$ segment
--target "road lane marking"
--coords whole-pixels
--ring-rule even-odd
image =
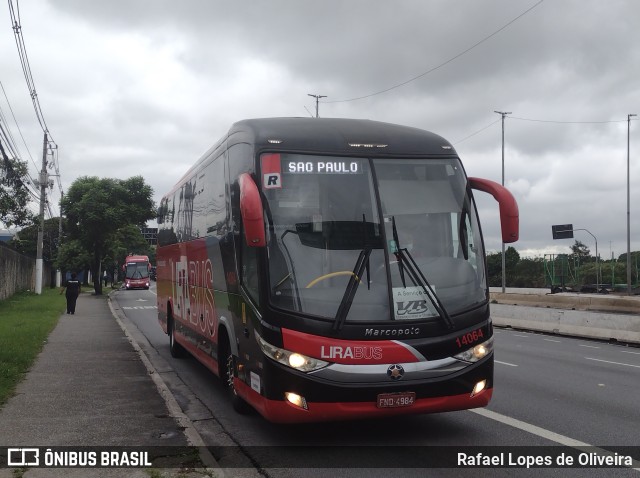
[[[559,340],[548,339],[544,339],[542,340],[556,343],[563,343]]]
[[[622,351],[622,353],[626,353],[631,354],[640,355],[640,352],[624,351]]]
[[[578,344],[578,346],[583,347],[589,348],[600,349],[600,347],[598,346],[594,346],[582,344]]]
[[[530,336],[526,335],[518,334],[513,334],[513,336],[520,337],[528,338]]]
[[[484,408],[472,409],[469,411],[510,426],[533,434],[538,436],[563,445],[571,447],[591,447],[592,445],[561,435],[551,431],[505,415],[500,414]]]
[[[495,363],[499,363],[500,364],[514,367],[518,367],[518,365],[509,363],[496,360],[494,360]]]
[[[471,412],[512,427],[516,428],[562,445],[584,451],[594,452],[600,455],[609,456],[614,456],[614,453],[578,440],[574,439],[528,423],[484,408],[478,408],[468,410]],[[633,460],[633,469],[640,472],[640,461]]]
[[[623,363],[593,358],[587,357],[584,358],[587,360],[589,360],[613,364],[625,366],[637,368],[640,368],[640,365],[636,365]]]

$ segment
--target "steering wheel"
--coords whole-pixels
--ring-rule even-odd
[[[333,277],[347,275],[351,275],[355,277],[355,279],[361,282],[360,278],[352,271],[345,270],[343,271],[339,271],[326,274],[320,276],[316,278],[307,284],[304,288],[310,288],[317,284],[317,283],[322,281]]]

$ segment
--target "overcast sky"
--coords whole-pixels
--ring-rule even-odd
[[[572,224],[596,236],[599,254],[605,258],[627,252],[627,114],[640,112],[640,3],[636,0],[295,0],[225,1],[203,0],[23,0],[19,3],[20,23],[40,104],[52,138],[58,145],[62,187],[66,191],[77,177],[88,176],[126,178],[141,174],[154,189],[156,202],[236,120],[255,117],[315,115],[315,100],[307,94],[327,95],[320,104],[320,116],[364,118],[413,126],[436,132],[454,143],[468,174],[501,182],[501,122],[496,110],[513,113],[505,119],[505,182],[519,202],[521,235],[515,246],[523,256],[568,252],[573,240],[552,241],[551,224]],[[27,160],[35,178],[41,161],[43,136],[20,65],[7,2],[0,6],[0,79],[20,129],[21,135],[1,90],[0,106],[23,160]],[[640,123],[631,121],[631,249],[640,251]],[[477,199],[488,251],[500,251],[498,208],[492,198],[478,192]],[[595,253],[595,241],[589,233],[577,230],[576,237]],[[60,201],[56,186],[50,201]],[[57,217],[58,204],[51,207]]]

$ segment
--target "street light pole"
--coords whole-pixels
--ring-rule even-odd
[[[316,118],[320,117],[319,116],[319,100],[320,98],[324,98],[327,96],[325,95],[320,95],[308,94],[308,96],[314,97],[316,100]]]
[[[505,143],[504,139],[505,127],[505,116],[512,113],[511,112],[493,111],[496,113],[501,115],[502,119],[502,187],[505,183]],[[502,242],[502,293],[505,293],[506,287],[506,269],[505,248],[505,244],[506,243]]]
[[[596,251],[596,292],[599,293],[600,291],[599,287],[600,287],[599,261],[598,252],[598,245],[597,238],[589,231],[586,229],[583,228],[579,229],[573,229],[573,231],[582,231],[586,232],[594,238]]]
[[[631,117],[638,116],[635,114],[628,114],[627,148],[627,291],[628,295],[631,295],[631,265],[630,242],[630,127]]]

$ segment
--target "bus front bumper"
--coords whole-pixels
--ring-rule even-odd
[[[264,380],[254,374],[233,380],[238,393],[269,421],[280,423],[318,422],[444,412],[483,407],[489,403],[493,390],[493,354],[476,364],[471,364],[460,371],[433,379],[368,383],[338,383],[320,379],[307,374],[297,373],[270,361],[264,364],[263,370]]]

